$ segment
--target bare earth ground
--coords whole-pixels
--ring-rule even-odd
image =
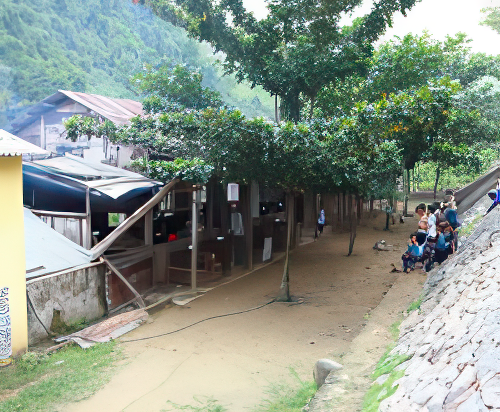
[[[353,256],[347,257],[349,233],[332,233],[328,226],[319,241],[299,247],[291,256],[290,289],[296,303],[275,303],[247,313],[210,320],[176,333],[152,339],[122,344],[127,360],[117,371],[111,382],[90,399],[61,407],[61,411],[112,411],[142,412],[168,410],[168,400],[180,404],[195,404],[193,396],[215,398],[231,412],[250,411],[264,399],[270,384],[290,381],[289,367],[293,367],[303,379],[312,379],[312,369],[316,360],[327,357],[346,365],[344,373],[353,384],[343,396],[344,410],[358,410],[372,368],[392,339],[388,328],[419,294],[425,277],[419,270],[408,274],[391,272],[391,262],[400,268],[400,256],[405,248],[409,233],[415,230],[417,220],[413,218],[391,227],[391,232],[383,232],[383,215],[376,219],[365,220],[358,230]],[[159,311],[151,316],[152,321],[125,336],[122,340],[142,338],[175,330],[205,318],[251,308],[266,303],[276,295],[281,281],[283,262],[279,261],[238,280],[215,289],[185,306],[173,306]],[[376,251],[371,248],[381,238],[394,245],[394,251]]]

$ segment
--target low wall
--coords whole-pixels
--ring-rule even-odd
[[[63,324],[69,325],[83,321],[91,321],[102,317],[106,312],[105,279],[105,263],[96,263],[76,268],[27,281],[27,292],[40,321],[36,318],[28,302],[28,326],[29,344],[31,345],[44,339],[48,336],[40,322],[49,330],[57,324],[60,328]]]

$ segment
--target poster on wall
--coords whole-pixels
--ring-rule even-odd
[[[272,249],[272,237],[269,237],[264,239],[263,258],[263,262],[267,261],[271,259]]]
[[[0,367],[8,365],[11,363],[12,350],[11,331],[11,324],[9,304],[8,298],[9,290],[6,286],[5,288],[0,288]]]

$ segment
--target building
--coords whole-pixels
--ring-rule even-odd
[[[102,162],[123,168],[129,163],[133,152],[133,148],[121,145],[112,144],[106,137],[88,139],[84,137],[74,143],[66,138],[64,121],[74,115],[98,117],[109,120],[118,126],[126,124],[130,119],[142,113],[142,103],[128,99],[116,99],[98,95],[61,90],[46,98],[29,109],[24,116],[13,121],[11,132],[22,139],[53,153],[61,155],[71,153],[92,161]]]

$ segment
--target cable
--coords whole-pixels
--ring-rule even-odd
[[[227,313],[229,314],[218,315],[206,318],[176,330],[156,335],[140,338],[128,340],[120,341],[122,343],[127,343],[140,341],[147,340],[164,336],[176,333],[191,327],[209,320],[241,314],[249,312],[260,309],[273,303],[277,300],[273,299],[268,302],[259,306],[248,309],[242,311]]]
[[[48,335],[48,336],[52,336],[53,334],[48,330],[39,317],[35,309],[29,296],[28,291],[26,291],[26,295],[28,303],[29,304],[31,308],[33,313]]]

